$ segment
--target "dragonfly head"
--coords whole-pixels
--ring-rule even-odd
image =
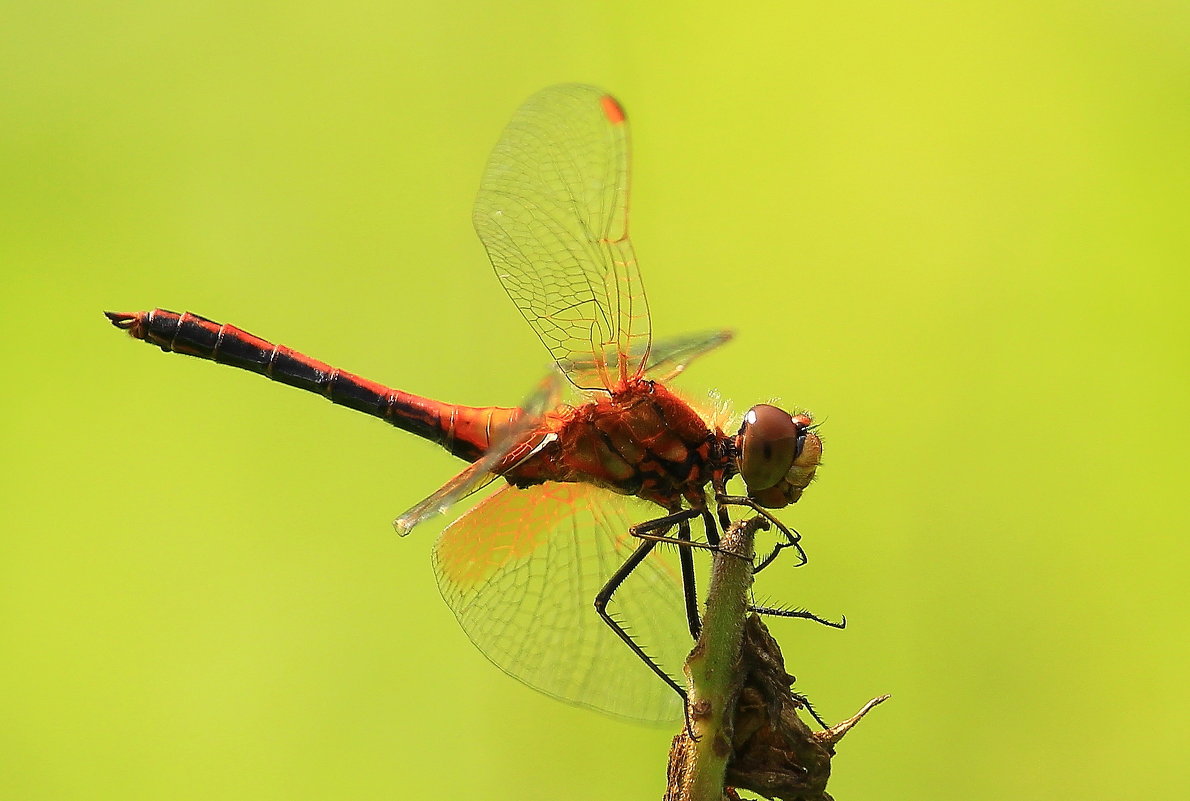
[[[765,508],[780,508],[797,501],[813,478],[821,457],[822,445],[820,438],[811,430],[812,420],[806,413],[792,414],[769,404],[758,404],[746,413],[736,440],[739,470],[748,490],[748,496]]]

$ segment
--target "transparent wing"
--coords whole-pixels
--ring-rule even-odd
[[[417,525],[447,511],[457,502],[488,485],[499,476],[491,471],[504,456],[507,450],[492,449],[481,459],[469,465],[449,480],[437,490],[394,519],[393,526],[399,536],[407,536]]]
[[[594,86],[560,85],[538,92],[518,110],[491,154],[473,210],[474,226],[507,293],[573,384],[582,389],[611,389],[615,383],[639,375],[649,348],[650,324],[647,302],[628,233],[629,151],[627,123],[622,109],[612,97]]]
[[[729,330],[701,332],[654,343],[648,356],[645,371],[651,378],[663,382],[668,381],[684,371],[692,360],[731,340],[733,333]]]
[[[684,371],[694,359],[731,340],[733,336],[732,330],[719,330],[699,332],[672,338],[652,342],[646,351],[635,348],[629,353],[629,362],[634,363],[644,362],[643,372],[653,379],[660,381],[668,381]],[[579,370],[595,370],[595,365],[588,359],[577,359],[573,362]]]
[[[393,521],[393,525],[399,536],[407,536],[419,523],[445,512],[457,502],[488,485],[499,476],[494,471],[498,466],[511,464],[531,454],[544,440],[540,437],[535,437],[534,432],[544,412],[558,405],[562,386],[557,375],[552,373],[544,378],[525,399],[520,406],[524,413],[517,424],[513,427],[479,459],[458,473],[432,494],[416,504]]]
[[[510,486],[501,489],[454,522],[443,532],[434,549],[434,565],[441,592],[469,637],[495,665],[536,690],[570,703],[643,723],[671,722],[681,718],[681,699],[640,661],[598,616],[592,604],[596,594],[640,542],[628,535],[629,526],[655,515],[641,502],[586,485],[550,483],[520,490]],[[658,547],[622,584],[608,609],[652,657],[682,684],[681,667],[692,645],[683,610],[680,569],[673,549]],[[639,514],[629,514],[631,501]]]

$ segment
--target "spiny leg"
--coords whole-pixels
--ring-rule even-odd
[[[607,581],[595,598],[594,605],[597,612],[604,621],[629,648],[639,658],[659,677],[685,700],[686,693],[635,641],[631,636],[607,611],[608,605],[620,586],[660,541],[678,546],[682,570],[683,592],[688,624],[695,640],[701,628],[697,607],[697,597],[691,549],[695,547],[718,551],[717,545],[695,542],[690,538],[689,520],[701,515],[707,523],[708,540],[713,536],[717,544],[718,532],[714,530],[713,521],[705,510],[686,509],[630,527],[629,534],[643,541]],[[675,525],[679,526],[678,537],[671,537],[653,532],[665,530]]]
[[[660,542],[678,546],[683,582],[683,593],[688,625],[693,638],[698,639],[701,628],[698,612],[692,549],[699,548],[722,553],[718,546],[719,535],[714,516],[705,508],[700,510],[690,509],[678,510],[668,515],[633,526],[629,530],[630,535],[642,541],[637,548],[614,573],[596,596],[594,603],[595,609],[602,619],[643,663],[686,701],[687,694],[635,641],[629,633],[608,613],[607,608],[618,588]],[[707,542],[703,543],[692,541],[689,520],[700,515],[703,519]],[[678,537],[672,537],[654,532],[667,530],[674,525],[678,526]],[[768,529],[767,519],[762,518],[761,527]],[[720,520],[728,517],[721,509]],[[690,722],[687,709],[687,727]]]
[[[631,535],[645,541],[662,542],[677,545],[683,585],[683,595],[689,631],[694,639],[698,637],[701,627],[697,604],[697,596],[692,547],[709,547],[692,541],[689,524],[689,519],[699,514],[693,510],[680,510],[667,516],[633,526],[630,530]],[[664,531],[676,523],[679,527],[678,536],[674,538],[661,534],[651,533],[659,530]]]
[[[788,547],[794,547],[800,557],[797,566],[805,565],[808,560],[807,555],[800,545],[800,534],[790,529],[782,523],[767,510],[750,498],[743,496],[733,496],[717,493],[716,501],[719,506],[721,518],[725,517],[724,507],[728,505],[739,505],[750,509],[774,525],[785,538],[786,542],[777,543],[772,552],[761,561],[754,569],[754,573],[759,572],[772,563],[781,550]]]
[[[800,560],[797,566],[804,565],[807,561],[806,555],[800,544],[801,534],[795,529],[780,526],[780,530],[786,538],[785,542],[776,542],[773,549],[754,569],[754,574],[758,573],[773,562],[782,549],[793,546],[799,554]]]
[[[699,614],[693,560],[692,546],[699,545],[690,540],[688,523],[682,522],[679,529],[679,538],[688,544],[679,547],[679,556],[682,568],[687,614],[692,638],[697,641],[701,631],[701,623]],[[711,548],[717,550],[720,540],[714,516],[704,507],[700,513],[703,521],[705,538]]]
[[[685,690],[681,687],[653,661],[618,622],[607,612],[607,606],[616,591],[623,582],[653,549],[657,543],[652,540],[646,540],[641,542],[636,549],[615,572],[596,596],[594,603],[595,609],[603,620],[630,649],[653,672],[682,697],[684,704],[687,697]]]
[[[805,695],[800,693],[791,691],[791,695],[795,701],[801,705],[814,719],[824,730],[828,730],[830,727],[818,713]]]
[[[725,532],[729,529],[732,523],[729,512],[725,503],[718,501],[718,498],[725,497],[721,491],[717,490],[716,494],[717,502],[717,513],[720,529]]]
[[[684,549],[694,547],[708,549],[713,549],[709,544],[701,543],[679,537],[671,537],[663,533],[659,534],[655,533],[659,531],[663,532],[675,525],[679,525],[701,514],[697,510],[689,509],[682,509],[659,518],[634,525],[629,530],[630,535],[639,539],[648,541],[678,545]],[[690,533],[687,527],[687,535]]]
[[[718,546],[720,539],[715,518],[708,509],[704,508],[701,513],[704,525],[705,537],[708,543],[714,546]]]
[[[786,609],[778,607],[751,605],[749,610],[758,614],[779,617],[805,619],[813,621],[833,628],[842,629],[846,628],[846,617],[842,615],[840,621],[836,622],[819,616],[804,609]]]
[[[749,609],[758,614],[789,618],[807,619],[833,628],[842,629],[846,627],[846,617],[842,615],[839,622],[829,620],[803,609],[789,609],[751,605]],[[791,691],[792,696],[819,724],[825,730],[830,728],[804,694]]]
[[[695,548],[706,550],[716,553],[724,553],[739,558],[738,554],[718,548],[719,538],[714,519],[708,511],[682,510],[671,515],[634,526],[630,531],[633,536],[643,540],[674,545],[685,550]],[[654,530],[667,528],[683,520],[688,520],[699,515],[703,516],[707,539],[706,543],[694,541],[688,538],[674,537],[663,534],[653,534]],[[759,530],[768,530],[769,526],[768,521],[762,518],[758,526]]]
[[[697,605],[697,596],[692,547],[678,547],[678,554],[681,568],[685,608],[689,631],[694,640],[698,639],[701,629],[701,623]],[[689,521],[685,520],[679,522],[678,539],[692,545]]]
[[[679,524],[679,538],[685,545],[679,545],[678,550],[682,571],[687,617],[691,635],[694,640],[698,639],[701,629],[695,578],[692,546],[700,545],[691,541],[689,523],[684,521]],[[700,513],[703,520],[705,537],[712,549],[718,549],[719,537],[714,518],[705,507]]]

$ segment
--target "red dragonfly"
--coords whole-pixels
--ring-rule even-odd
[[[105,313],[116,326],[159,348],[239,367],[315,393],[430,440],[471,464],[447,484],[393,522],[401,535],[499,477],[505,485],[449,524],[434,546],[433,561],[442,594],[470,638],[493,663],[527,685],[565,701],[641,722],[679,720],[684,692],[675,678],[699,626],[692,547],[714,548],[734,504],[766,517],[783,537],[755,569],[762,569],[786,546],[801,552],[797,536],[767,511],[796,502],[815,474],[823,447],[809,416],[761,403],[747,412],[738,431],[729,435],[664,386],[696,357],[730,339],[727,331],[653,342],[648,305],[628,233],[629,143],[625,110],[612,96],[592,86],[560,85],[536,93],[517,111],[490,157],[474,208],[474,224],[503,288],[552,356],[558,369],[519,407],[468,407],[433,400],[375,383],[233,327],[161,309],[132,313]],[[727,481],[742,476],[746,494],[729,495]],[[565,380],[580,394],[573,403],[561,403]],[[660,558],[662,551],[677,552],[678,565]],[[604,623],[629,647],[614,645]],[[692,538],[693,523],[700,523],[705,539]],[[788,611],[787,615],[824,621],[806,612]],[[644,681],[646,667],[664,681]],[[660,542],[680,546],[654,552]]]

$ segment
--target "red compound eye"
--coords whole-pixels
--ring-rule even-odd
[[[745,416],[740,432],[740,472],[750,491],[755,492],[773,487],[785,478],[800,450],[799,446],[804,439],[805,424],[779,408],[764,403],[751,408]]]

